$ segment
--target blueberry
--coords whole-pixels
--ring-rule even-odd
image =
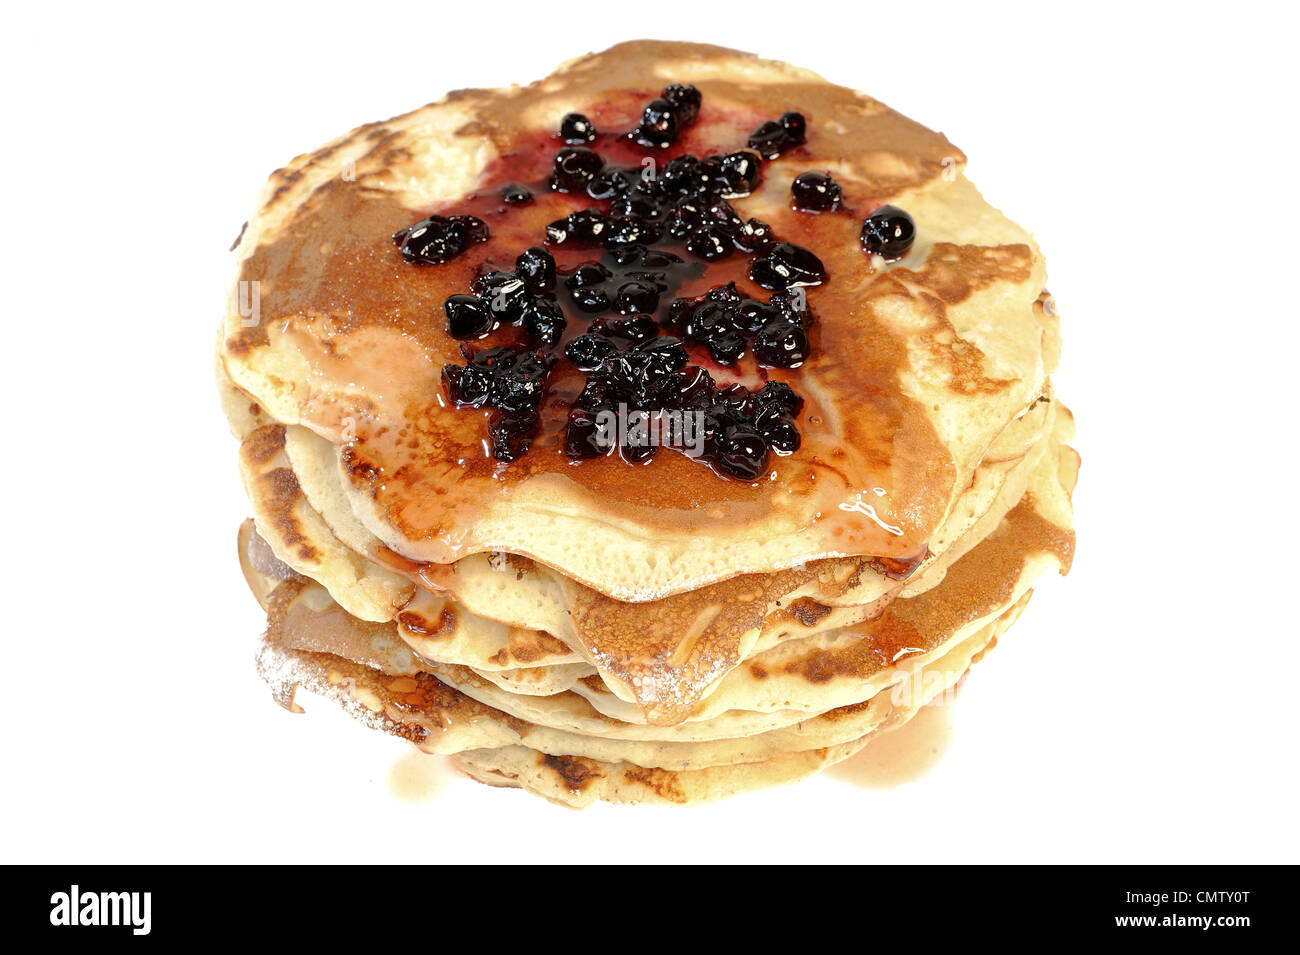
[[[791,145],[800,145],[806,142],[806,119],[801,113],[794,111],[789,111],[781,115],[779,122],[786,134],[788,141]]]
[[[889,260],[901,258],[908,252],[915,238],[915,223],[908,213],[890,204],[881,207],[865,219],[860,237],[864,250],[871,254],[878,254]]]
[[[493,317],[501,322],[512,323],[519,319],[529,301],[529,294],[524,278],[514,272],[488,272],[476,279],[472,287],[474,293],[490,310]]]
[[[647,441],[634,444],[624,443],[620,445],[620,456],[629,464],[641,464],[653,457],[658,449],[658,445]],[[633,426],[634,422],[629,422],[629,429]]]
[[[711,394],[713,390],[713,381],[709,371],[692,365],[684,367],[659,381],[654,390],[654,399],[667,408],[683,408]]]
[[[675,142],[679,129],[679,122],[677,114],[670,102],[662,98],[655,98],[644,108],[640,124],[634,132],[634,138],[640,145],[651,148],[665,148]]]
[[[608,218],[597,209],[583,209],[572,213],[564,219],[554,221],[546,227],[546,241],[551,244],[569,243],[583,245],[596,244],[602,242],[609,228]]]
[[[804,401],[789,385],[783,382],[768,381],[754,396],[752,402],[756,415],[773,409],[786,416],[797,416],[802,409]]]
[[[537,411],[531,408],[514,411],[495,411],[489,420],[489,435],[493,458],[503,461],[513,461],[527,451],[532,437],[537,431],[540,419]]]
[[[471,295],[458,294],[450,296],[444,303],[444,310],[447,321],[447,331],[454,338],[463,340],[483,337],[491,331],[495,323],[492,310],[486,303]]]
[[[538,407],[543,391],[545,380],[555,360],[554,356],[540,353],[518,353],[513,361],[499,366],[492,384],[490,403],[495,407],[508,411],[519,411]]]
[[[762,287],[770,290],[809,285],[818,285],[827,278],[825,267],[819,258],[809,250],[800,246],[782,242],[774,244],[750,263],[750,278]]]
[[[842,189],[828,173],[816,172],[806,172],[797,176],[792,183],[791,190],[795,208],[802,211],[821,212],[832,211],[838,208],[842,200]]]
[[[749,138],[748,145],[766,159],[775,159],[781,155],[783,151],[802,144],[806,141],[806,123],[804,117],[799,112],[787,112],[777,121],[766,121],[756,128]]]
[[[695,156],[685,155],[673,159],[666,163],[655,183],[665,196],[678,196],[695,195],[705,191],[706,185],[701,176],[700,161]]]
[[[587,286],[571,289],[571,296],[574,306],[581,311],[591,314],[597,314],[607,311],[612,307],[608,292],[604,288]]]
[[[760,163],[758,156],[750,152],[741,151],[725,155],[719,158],[721,188],[718,193],[726,198],[739,197],[749,195],[758,183]]]
[[[523,251],[516,259],[516,271],[521,276],[530,292],[537,294],[554,288],[556,277],[556,263],[550,252],[541,246],[531,246]]]
[[[599,155],[587,147],[576,146],[563,148],[556,153],[551,180],[551,187],[557,192],[579,192],[585,190],[587,185],[602,169],[604,164]]]
[[[736,231],[733,237],[735,244],[743,251],[753,253],[759,253],[767,250],[775,241],[771,228],[768,224],[752,217]]]
[[[788,140],[787,134],[779,122],[775,121],[765,121],[752,132],[748,140],[748,146],[756,151],[764,158],[770,160],[776,159],[787,144]]]
[[[616,197],[610,204],[610,215],[613,217],[638,219],[647,222],[652,222],[661,218],[663,214],[662,206],[655,198],[641,190],[637,189]]]
[[[567,456],[574,459],[588,459],[605,455],[611,451],[616,441],[617,436],[599,428],[598,413],[605,409],[576,405],[570,410],[566,426],[564,441],[564,451]]]
[[[750,426],[743,424],[723,426],[716,442],[716,463],[721,470],[738,477],[749,479],[759,476],[765,469],[769,454],[768,445],[759,432]]]
[[[421,220],[393,235],[393,241],[397,244],[404,259],[408,262],[423,264],[440,264],[458,255],[470,245],[485,241],[489,236],[488,228],[482,220],[468,215],[447,217],[435,215]]]
[[[632,184],[627,173],[620,170],[606,168],[588,181],[585,188],[588,196],[593,199],[601,201],[612,199],[625,194],[631,190]]]
[[[607,324],[602,321],[598,323],[603,333],[613,338],[625,340],[625,345],[630,345],[651,340],[659,337],[659,329],[654,320],[644,315],[636,315],[618,319]]]
[[[680,198],[674,204],[666,219],[666,227],[668,232],[675,237],[681,239],[686,238],[705,223],[707,204],[702,198],[693,195]]]
[[[706,223],[722,226],[729,236],[743,227],[744,221],[728,201],[722,198],[713,198],[704,209],[704,215]]]
[[[739,360],[746,352],[746,341],[738,332],[723,332],[709,339],[706,344],[710,353],[714,360],[723,365],[729,365]]]
[[[657,241],[661,235],[661,230],[653,224],[643,219],[632,217],[611,218],[604,240],[606,245],[612,247],[623,245],[641,245]]]
[[[754,341],[754,355],[762,364],[772,367],[792,368],[801,365],[808,357],[810,349],[807,333],[799,326],[782,321],[778,321],[767,326],[759,332]]]
[[[595,128],[587,117],[577,112],[572,112],[567,114],[562,118],[560,126],[560,137],[566,142],[572,144],[590,143],[596,139],[598,134]]]
[[[686,249],[690,254],[710,262],[717,261],[728,256],[735,250],[730,234],[724,225],[716,223],[708,223],[690,233],[686,241]]]
[[[464,366],[449,364],[443,367],[442,380],[449,397],[456,406],[482,407],[489,399],[491,387],[491,377],[489,371],[472,365]]]
[[[657,310],[659,302],[659,292],[657,288],[640,281],[632,281],[618,287],[614,302],[614,309],[623,314],[653,313]]]
[[[532,198],[532,192],[524,186],[517,183],[510,183],[501,187],[499,194],[502,200],[508,204],[516,205],[529,202]]]
[[[785,454],[791,453],[799,448],[801,444],[801,437],[795,424],[786,416],[773,416],[757,421],[756,425],[765,440],[772,450]]]
[[[702,98],[700,91],[692,85],[672,84],[664,88],[661,95],[673,108],[681,125],[688,125],[694,121],[698,115],[701,106]]]
[[[703,301],[693,308],[681,326],[682,332],[686,337],[696,341],[706,342],[711,338],[726,332],[734,332],[738,330],[732,310],[733,306],[727,303],[715,301]]]
[[[579,265],[565,281],[566,288],[574,289],[599,285],[607,281],[613,276],[609,269],[597,262],[589,262]]]
[[[732,311],[733,321],[739,329],[752,334],[757,332],[770,323],[780,318],[782,313],[776,306],[752,300],[747,300],[736,305]]]
[[[520,322],[526,331],[544,346],[552,348],[558,344],[567,325],[567,321],[558,303],[550,299],[535,299],[525,308]]]
[[[601,367],[603,363],[617,353],[617,346],[607,338],[598,334],[588,333],[571,340],[565,347],[565,355],[583,371],[593,371]]]

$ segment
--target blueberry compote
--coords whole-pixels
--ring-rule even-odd
[[[682,144],[704,105],[696,87],[673,84],[645,103],[632,130],[612,134],[606,113],[564,115],[534,176],[514,172],[465,204],[484,215],[539,216],[546,208],[563,214],[541,227],[512,263],[488,259],[470,286],[445,300],[447,334],[462,340],[463,363],[445,366],[442,385],[454,406],[488,410],[488,442],[493,458],[514,461],[540,433],[543,407],[568,409],[558,447],[574,461],[615,453],[632,464],[653,458],[660,444],[632,439],[635,428],[620,428],[614,440],[600,422],[605,413],[648,420],[691,414],[703,430],[688,453],[707,462],[717,473],[752,481],[767,471],[771,455],[795,452],[802,440],[796,422],[805,402],[790,384],[769,378],[768,369],[797,369],[812,355],[815,321],[804,289],[827,281],[826,268],[812,250],[777,236],[766,222],[741,214],[732,203],[758,188],[764,162],[806,142],[805,117],[792,111],[757,128],[744,148],[694,156]],[[409,262],[445,262],[487,237],[489,228],[479,217],[466,214],[430,217],[393,236]],[[791,186],[798,207],[831,212],[842,202],[838,184],[819,174],[802,177]],[[752,297],[736,285],[747,279],[766,292]],[[575,385],[553,387],[556,376]],[[492,218],[496,230],[509,220]]]

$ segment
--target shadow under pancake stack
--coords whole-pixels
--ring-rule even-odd
[[[963,175],[965,157],[942,136],[806,70],[707,45],[636,42],[576,60],[531,87],[464,91],[390,121],[365,125],[274,173],[237,246],[239,269],[218,343],[218,378],[253,515],[239,531],[240,563],[269,620],[257,664],[280,703],[293,709],[298,687],[335,699],[364,722],[450,758],[471,777],[581,807],[595,801],[694,804],[797,779],[844,759],[951,691],[1021,612],[1040,573],[1067,570],[1073,553],[1071,417],[1048,379],[1059,357],[1059,325],[1034,239],[988,205]]]

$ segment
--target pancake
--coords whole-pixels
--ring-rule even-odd
[[[712,46],[637,41],[572,61],[532,86],[462,91],[393,119],[360,127],[274,173],[237,245],[237,273],[216,344],[217,387],[234,436],[253,518],[240,529],[239,554],[247,583],[268,614],[257,666],[280,703],[293,709],[298,686],[335,700],[364,722],[451,758],[471,777],[578,807],[594,802],[694,804],[800,778],[851,755],[952,689],[1020,614],[1042,572],[1068,570],[1072,557],[1073,419],[1050,385],[1060,351],[1059,321],[1034,239],[987,204],[964,175],[965,157],[945,139],[862,94],[829,84],[809,71]],[[615,320],[660,329],[654,342],[706,377],[707,433],[698,458],[675,447],[591,455],[573,443],[573,422],[610,364],[582,365],[578,338],[608,342]],[[493,346],[542,367],[535,390],[460,401],[456,376]],[[519,251],[543,244],[560,280],[526,292],[565,324],[550,340],[492,289],[528,284]],[[687,319],[697,298],[768,308],[728,355]],[[464,246],[415,265],[401,248],[426,216],[469,216]],[[552,169],[564,151],[603,164],[612,198],[567,186]],[[589,275],[657,290],[628,306],[579,296]],[[601,247],[565,237],[576,213],[633,236]],[[805,336],[791,359],[759,346],[778,314]],[[776,257],[780,242],[817,262],[807,282]],[[662,197],[684,168],[707,200]],[[607,217],[621,198],[655,195],[664,206]],[[492,322],[469,334],[456,325],[453,303]],[[915,238],[890,246],[879,230],[903,217]],[[759,401],[791,392],[774,430]],[[807,200],[808,183],[834,186],[833,200]]]
[[[1046,373],[1041,317],[1033,310],[1045,273],[1033,238],[988,206],[960,172],[965,157],[945,140],[861,94],[827,84],[810,73],[715,47],[636,42],[576,62],[540,84],[503,91],[464,91],[402,117],[364,127],[277,172],[238,246],[240,282],[260,282],[260,321],[247,328],[233,288],[221,352],[226,372],[279,422],[304,425],[335,444],[356,515],[385,544],[410,559],[446,564],[468,554],[502,551],[528,556],[604,594],[628,601],[653,599],[747,572],[772,571],[831,555],[913,558],[924,550],[997,432],[1042,394]],[[484,458],[482,417],[447,407],[438,386],[440,368],[460,360],[458,346],[431,317],[448,294],[464,290],[483,266],[509,260],[578,203],[556,192],[490,219],[492,238],[437,269],[405,269],[389,236],[435,209],[449,209],[487,177],[544,181],[553,152],[555,119],[573,109],[590,111],[606,129],[631,126],[649,87],[668,76],[697,85],[709,107],[664,159],[687,149],[698,155],[738,146],[778,100],[806,114],[815,156],[780,158],[765,167],[763,183],[735,208],[817,248],[834,280],[807,293],[819,321],[820,348],[796,375],[807,404],[802,453],[773,461],[772,478],[750,484],[716,479],[682,454],[660,454],[632,474],[616,456],[572,465],[555,450],[562,409],[543,408],[542,434],[532,452],[500,474],[497,462]],[[832,159],[848,204],[865,209],[887,201],[907,208],[917,223],[918,241],[901,261],[881,274],[860,251],[858,216],[802,216],[788,208],[791,175]],[[870,513],[848,506],[876,487]],[[760,292],[742,273],[734,272],[740,286]],[[709,281],[732,277],[722,268]]]

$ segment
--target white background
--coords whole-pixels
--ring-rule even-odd
[[[115,5],[40,14],[31,3],[6,14],[3,179],[6,518],[0,854],[2,861],[619,861],[624,862],[1297,861],[1296,804],[1295,426],[1297,261],[1295,25],[1284,5],[1083,5],[1073,14],[1046,4],[757,4],[639,3],[592,4],[590,17],[543,4],[353,3],[287,9],[225,3],[128,11]],[[1070,578],[1044,582],[1026,614],[962,691],[952,746],[931,774],[900,788],[873,791],[825,778],[692,811],[598,807],[583,814],[468,782],[308,697],[306,717],[274,707],[251,662],[261,616],[236,567],[234,533],[245,512],[230,439],[211,384],[210,351],[234,257],[226,251],[270,170],[354,125],[410,109],[458,87],[531,82],[568,57],[641,36],[718,42],[811,67],[944,132],[970,156],[969,174],[993,203],[1033,230],[1046,253],[1067,342],[1057,390],[1077,413],[1084,466],[1077,496],[1078,558]]]

